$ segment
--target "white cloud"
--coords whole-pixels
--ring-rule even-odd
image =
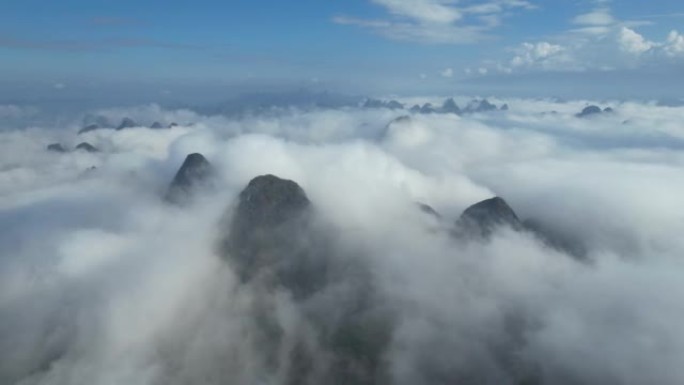
[[[573,23],[580,25],[589,26],[607,26],[615,23],[615,19],[613,17],[609,8],[598,8],[589,13],[583,14],[577,16],[573,19]]]
[[[516,51],[516,56],[511,60],[510,65],[514,68],[535,65],[545,66],[548,65],[557,65],[558,58],[560,57],[564,51],[563,47],[559,45],[546,42],[539,42],[537,43],[523,43]]]
[[[447,78],[452,78],[454,73],[453,69],[451,68],[447,68],[440,72],[440,74],[441,76]]]
[[[619,33],[618,41],[620,46],[623,51],[637,55],[642,54],[651,49],[655,46],[655,44],[645,39],[644,37],[633,30],[626,27],[621,27]]]
[[[681,119],[684,109],[637,103],[610,103],[616,113],[589,120],[572,116],[591,101],[512,100],[510,112],[464,116],[432,114],[394,120],[407,112],[375,109],[310,110],[284,109],[240,117],[206,116],[186,110],[170,111],[154,106],[98,111],[140,119],[191,118],[195,126],[166,130],[139,129],[94,131],[77,138],[73,127],[1,131],[0,140],[0,275],[0,339],[13,348],[0,351],[1,382],[38,385],[124,383],[159,384],[284,383],[294,353],[311,353],[313,367],[325,371],[335,353],[318,344],[323,337],[312,326],[311,317],[334,318],[349,303],[359,303],[342,290],[324,290],[303,305],[292,300],[286,290],[268,290],[236,280],[230,263],[217,256],[215,246],[240,190],[255,174],[272,173],[298,181],[317,208],[318,219],[335,229],[331,254],[358,259],[368,267],[381,300],[369,304],[379,311],[391,309],[391,343],[384,356],[392,383],[403,385],[464,378],[484,379],[487,383],[519,383],[530,376],[544,383],[630,383],[679,384],[683,376],[684,338],[680,330],[684,297],[672,294],[684,290],[682,178],[684,135]],[[448,227],[466,206],[496,194],[505,197],[522,218],[534,217],[587,245],[589,264],[546,247],[529,235],[503,230],[486,242],[463,243],[435,229],[441,225],[415,208],[415,200],[429,203],[442,213]],[[200,151],[218,168],[217,191],[204,193],[189,208],[168,207],[160,198],[186,153]],[[68,144],[85,139],[108,150],[100,154],[44,152],[44,144],[59,140]],[[529,47],[530,55],[549,56],[553,47]],[[96,172],[83,176],[82,171],[97,164]],[[256,325],[268,321],[268,335]]]
[[[371,20],[342,16],[333,17],[333,22],[342,25],[354,25],[369,29],[381,35],[390,39],[432,44],[458,44],[471,43],[483,38],[484,29],[480,26],[461,26],[454,24],[445,24],[441,23],[425,25],[409,21]]]
[[[471,43],[482,39],[487,36],[488,32],[500,25],[504,12],[516,9],[528,10],[535,8],[531,3],[521,0],[499,0],[483,1],[463,6],[452,0],[371,0],[372,2],[385,8],[391,17],[380,19],[364,19],[356,17],[342,16],[333,17],[333,22],[343,25],[354,25],[369,29],[388,38],[430,44],[454,44]]]
[[[512,58],[484,66],[493,71],[505,73],[539,71],[608,71],[630,69],[638,69],[642,67],[657,67],[673,63],[684,49],[684,39],[675,30],[663,41],[651,41],[635,30],[635,23],[622,22],[613,18],[609,8],[601,8],[588,14],[583,14],[572,20],[582,27],[569,30],[547,41],[527,42],[510,50],[515,54]]]
[[[664,45],[664,50],[667,55],[673,57],[684,56],[684,36],[677,31],[674,30],[669,33],[666,43]]]
[[[447,0],[371,0],[371,1],[384,7],[391,13],[395,15],[403,16],[425,23],[443,23],[447,24],[452,23],[462,18],[462,15],[458,8],[453,5],[453,1]]]

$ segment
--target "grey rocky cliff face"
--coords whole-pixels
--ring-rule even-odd
[[[521,221],[517,215],[504,199],[497,197],[482,201],[467,208],[457,221],[453,233],[457,238],[469,240],[478,239],[488,239],[496,231],[504,227],[517,231],[525,232],[533,236],[546,246],[569,255],[578,260],[586,260],[587,254],[585,245],[581,242],[566,235],[550,226],[546,225],[536,219],[528,219]]]
[[[279,178],[270,174],[257,177],[251,180],[245,189],[240,193],[236,219],[246,222],[245,224],[251,227],[268,227],[277,225],[294,217],[307,210],[311,204],[303,189],[294,181]]]
[[[455,234],[461,237],[470,237],[488,238],[498,227],[507,226],[515,230],[522,230],[522,224],[518,217],[505,200],[499,197],[495,197],[475,204],[466,209],[462,214],[456,223]]]
[[[361,106],[363,108],[384,108],[393,110],[397,110],[404,109],[404,105],[396,100],[385,101],[377,99],[369,98],[364,101]]]
[[[475,99],[468,104],[465,110],[470,113],[481,113],[486,112],[495,111],[499,108],[497,106],[491,103],[486,99],[479,100]]]
[[[117,130],[121,130],[129,128],[137,127],[137,123],[131,119],[127,117],[123,119],[120,124],[116,129]]]
[[[420,108],[420,113],[425,114],[430,114],[435,112],[435,110],[432,104],[430,103],[426,103],[421,107]]]
[[[89,125],[84,127],[78,131],[78,135],[92,131],[97,130],[101,128],[98,124],[91,124]]]
[[[441,220],[442,216],[435,209],[429,205],[421,202],[416,202],[417,205],[420,211],[433,217],[436,219]]]
[[[574,238],[563,232],[558,230],[551,226],[536,219],[531,218],[523,221],[523,225],[525,230],[533,234],[540,241],[548,247],[567,254],[580,261],[587,261],[587,250],[586,246],[581,240]]]
[[[387,102],[386,107],[393,110],[402,109],[403,109],[405,108],[404,104],[401,103],[395,100],[389,100],[391,101]]]
[[[230,226],[229,234],[222,244],[224,258],[229,259],[241,280],[246,282],[258,277],[268,276],[269,284],[283,287],[289,290],[297,297],[304,297],[311,294],[323,284],[325,273],[325,256],[315,254],[323,250],[316,250],[316,242],[311,223],[311,203],[303,190],[297,183],[271,175],[264,175],[252,179],[239,196]]]
[[[590,105],[590,106],[585,107],[580,113],[576,114],[576,117],[581,118],[585,118],[587,117],[600,115],[604,112],[603,111],[600,107],[594,105]]]
[[[52,143],[54,144],[50,144],[45,148],[49,151],[51,152],[64,153],[68,151],[59,143]]]
[[[242,285],[246,285],[259,292],[271,293],[284,292],[289,294],[316,336],[315,351],[307,349],[306,343],[298,344],[298,353],[282,357],[272,357],[275,369],[285,367],[287,384],[316,383],[341,384],[370,384],[388,383],[387,370],[382,358],[389,344],[392,327],[388,314],[376,297],[368,269],[349,255],[339,258],[345,252],[328,230],[316,224],[314,207],[304,191],[296,182],[271,175],[263,175],[252,179],[240,194],[225,235],[220,244],[220,253],[239,278]],[[256,317],[260,322],[258,330],[268,336],[266,344],[269,351],[278,351],[283,343],[277,336],[278,325],[273,323],[274,316],[261,304],[255,309]],[[316,368],[322,361],[324,368]]]
[[[92,145],[86,142],[82,142],[75,147],[76,150],[83,150],[89,152],[99,152],[99,149],[98,149]]]
[[[180,168],[177,172],[168,189],[165,198],[169,202],[176,204],[184,204],[190,201],[194,193],[199,189],[203,187],[209,187],[214,176],[214,171],[212,166],[202,154],[196,153],[188,155]]]
[[[450,99],[445,100],[442,106],[441,111],[442,113],[446,113],[461,114],[462,111],[453,98],[448,98]]]

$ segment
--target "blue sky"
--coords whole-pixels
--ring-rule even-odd
[[[628,76],[669,73],[681,76],[684,58],[684,2],[671,0],[615,0],[486,0],[482,1],[424,0],[262,0],[200,1],[64,0],[58,1],[4,0],[0,8],[0,82],[21,88],[49,85],[59,92],[74,86],[123,83],[177,86],[227,85],[239,83],[316,85],[365,92],[439,92],[456,85],[528,77],[535,74],[624,73]]]

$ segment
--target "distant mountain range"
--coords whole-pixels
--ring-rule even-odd
[[[364,101],[361,105],[362,108],[384,108],[394,110],[401,110],[408,109],[411,113],[420,114],[443,113],[448,113],[460,115],[474,113],[483,113],[495,111],[505,111],[509,110],[509,106],[505,104],[498,106],[491,103],[486,99],[473,99],[463,108],[459,107],[453,98],[449,98],[444,101],[441,106],[434,106],[430,103],[426,103],[422,105],[416,104],[409,108],[404,104],[394,100],[387,101],[369,98]]]

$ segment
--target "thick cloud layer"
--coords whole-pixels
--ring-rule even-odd
[[[317,223],[332,238],[330,253],[341,260],[358,262],[373,286],[373,299],[364,310],[390,318],[391,332],[381,358],[390,384],[466,383],[471,384],[680,384],[684,378],[684,341],[679,322],[684,313],[684,239],[684,171],[684,109],[637,103],[608,103],[616,112],[585,119],[574,117],[587,102],[508,100],[511,110],[472,115],[428,114],[396,119],[407,112],[378,109],[299,110],[284,109],[236,118],[205,116],[188,110],[168,111],[154,106],[93,112],[115,121],[128,115],[141,124],[179,122],[175,129],[100,129],[76,136],[80,121],[57,130],[38,127],[0,130],[0,350],[0,382],[23,384],[160,384],[287,383],[288,359],[302,350],[312,357],[311,367],[322,372],[334,359],[319,338],[321,313],[332,318],[359,294],[354,285],[330,287],[304,303],[285,290],[268,290],[239,280],[229,259],[221,258],[218,243],[225,237],[238,194],[256,175],[272,174],[298,182],[316,209]],[[496,195],[504,197],[522,219],[533,219],[585,248],[586,256],[581,260],[549,247],[531,234],[503,228],[487,240],[454,239],[448,231],[465,207]],[[163,201],[169,183],[188,153],[202,153],[216,169],[217,182],[182,208]],[[68,150],[85,140],[103,152],[72,151],[61,154],[46,152],[46,145],[60,141]],[[417,210],[416,202],[428,203],[442,215],[441,220]],[[269,343],[263,322],[279,330],[278,344]]]

